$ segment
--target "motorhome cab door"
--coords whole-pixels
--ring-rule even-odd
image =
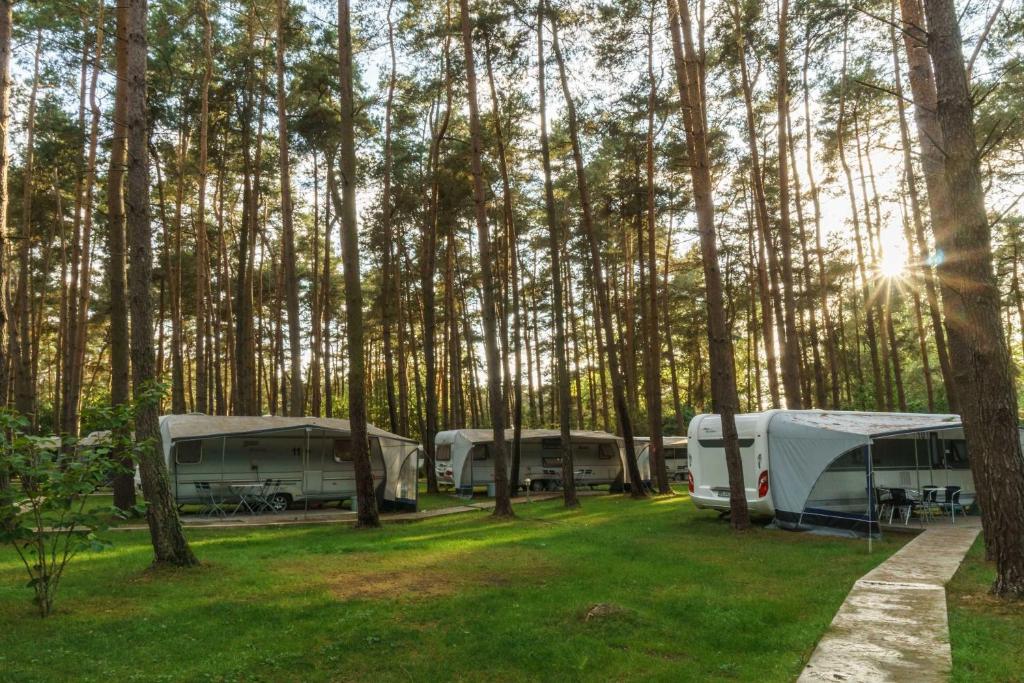
[[[322,449],[312,446],[320,440],[314,440],[311,431],[307,429],[302,447],[303,455],[303,492],[305,496],[314,497],[323,494],[323,472]]]

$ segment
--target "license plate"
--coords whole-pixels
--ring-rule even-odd
[[[730,492],[728,491],[723,491],[719,490],[721,491],[717,491],[717,495],[721,498],[729,498],[730,496]]]

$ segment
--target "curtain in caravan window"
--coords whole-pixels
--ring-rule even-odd
[[[175,443],[176,459],[176,464],[199,464],[202,460],[203,449],[201,440],[194,440],[192,441],[183,441]]]
[[[339,463],[346,462],[352,462],[353,457],[352,452],[352,444],[350,438],[335,438],[333,441],[333,457],[335,461]]]

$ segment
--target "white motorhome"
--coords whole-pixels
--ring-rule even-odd
[[[176,500],[179,504],[204,503],[204,491],[211,485],[222,487],[261,483],[271,480],[275,483],[274,508],[283,509],[294,503],[309,501],[323,502],[355,499],[355,478],[351,452],[351,430],[348,420],[329,418],[260,416],[258,417],[189,415],[166,415],[160,418],[161,445]],[[371,427],[369,433],[371,466],[379,505],[382,510],[415,510],[417,503],[417,472],[419,448],[415,441]]]
[[[669,481],[686,481],[688,469],[687,460],[687,436],[665,436],[663,440],[663,451]],[[637,455],[638,466],[645,485],[650,486],[653,479],[650,462],[650,439],[645,439],[644,443],[638,448]]]
[[[753,516],[774,517],[781,525],[818,525],[841,526],[844,518],[854,525],[868,516],[869,490],[959,487],[964,494],[973,496],[974,484],[959,416],[949,415],[809,410],[773,410],[736,416],[736,421],[747,502]],[[698,508],[729,510],[729,483],[719,415],[697,415],[690,423],[688,432],[689,484],[691,498]]]
[[[462,429],[438,432],[435,439],[435,469],[439,483],[451,486],[461,493],[471,492],[474,486],[490,486],[494,484],[493,431],[488,429]],[[587,486],[622,483],[622,438],[602,432],[572,431],[571,435],[576,485]],[[561,482],[561,443],[559,430],[533,429],[522,431],[518,488],[525,488],[528,482],[531,490],[556,490]],[[509,468],[511,464],[512,430],[506,430],[506,448]]]

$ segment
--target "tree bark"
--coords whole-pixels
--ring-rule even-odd
[[[796,323],[795,287],[792,263],[792,232],[789,201],[790,194],[787,149],[789,100],[787,46],[788,0],[780,0],[777,59],[777,130],[780,222],[778,227],[782,254],[782,275],[785,336],[783,343],[783,354],[782,371],[788,409],[801,409],[803,405],[801,390],[800,355],[800,346]]]
[[[209,0],[199,0],[199,10],[203,28],[203,54],[204,64],[199,122],[198,177],[198,208],[195,226],[196,254],[195,284],[196,332],[195,363],[196,412],[207,413],[210,408],[208,382],[207,338],[209,325],[207,311],[210,295],[209,289],[211,276],[206,215],[207,184],[208,172],[209,93],[213,67],[212,48],[212,23],[209,16]]]
[[[776,343],[773,300],[777,295],[777,289],[769,284],[769,267],[765,260],[766,251],[770,260],[776,258],[770,242],[768,215],[755,122],[753,100],[753,89],[746,61],[747,49],[743,33],[741,9],[738,3],[733,3],[732,10],[738,44],[738,57],[740,64],[741,85],[745,104],[747,143],[751,161],[751,186],[753,190],[755,210],[755,223],[759,232],[758,261],[758,286],[761,310],[762,329],[772,409],[780,407],[780,398],[778,368],[779,363],[776,354]],[[778,270],[772,265],[771,270]]]
[[[518,235],[512,201],[512,191],[508,167],[504,127],[503,128],[501,106],[496,88],[490,51],[488,49],[486,62],[498,153],[498,163],[502,181],[502,209],[508,254],[508,277],[511,282],[513,328],[512,333],[512,345],[515,353],[512,383],[512,420],[513,432],[510,477],[513,487],[517,486],[519,479],[519,468],[523,414],[522,357],[521,301],[519,275]]]
[[[914,106],[914,113],[922,171],[925,179],[933,234],[950,230],[951,212],[950,199],[944,188],[944,160],[942,130],[936,115],[937,97],[931,62],[928,52],[924,13],[921,0],[900,0],[903,39],[909,70],[908,74]],[[922,223],[921,229],[915,224],[919,257],[926,270],[925,286],[936,349],[950,412],[959,412],[959,401],[955,391],[950,355],[941,319],[938,287],[933,269],[938,262],[937,254],[930,254]]]
[[[398,294],[394,287],[394,278],[391,251],[393,238],[391,193],[393,156],[392,135],[392,114],[397,73],[393,22],[391,16],[394,0],[389,0],[387,8],[388,45],[390,61],[390,68],[385,106],[385,134],[383,175],[381,197],[382,253],[382,276],[381,316],[383,348],[385,367],[385,385],[390,428],[392,432],[399,432],[398,407],[396,403],[395,386],[394,354],[392,341],[393,319],[393,305],[398,301]]]
[[[546,0],[538,2],[537,27],[538,79],[541,153],[544,176],[545,215],[548,231],[552,283],[552,308],[555,330],[554,344],[557,368],[557,395],[558,399],[563,499],[566,508],[579,507],[575,485],[572,452],[568,366],[566,347],[561,257],[562,235],[556,210],[551,170],[550,151],[547,126],[546,87],[543,30],[544,17],[546,13]]]
[[[649,83],[647,103],[647,127],[645,157],[646,183],[646,208],[648,284],[647,325],[645,381],[650,440],[649,447],[649,458],[653,482],[660,494],[671,494],[664,455],[661,371],[663,357],[660,330],[660,309],[657,260],[657,223],[655,172],[655,112],[657,105],[657,84],[654,67],[655,5],[652,1],[648,25],[647,58],[647,76]]]
[[[750,526],[735,419],[738,405],[734,367],[733,344],[726,325],[721,274],[719,268],[715,229],[711,171],[705,131],[706,105],[702,96],[701,65],[693,45],[690,13],[687,0],[677,5],[676,0],[667,0],[668,15],[676,76],[684,122],[693,188],[693,197],[697,215],[708,308],[708,337],[712,376],[712,391],[716,410],[720,416],[730,488],[731,526],[742,531]]]
[[[460,0],[461,31],[465,58],[471,141],[471,154],[475,216],[478,235],[483,293],[482,310],[489,404],[494,440],[492,447],[496,495],[494,517],[509,517],[514,515],[511,504],[504,429],[505,413],[501,377],[501,364],[499,355],[492,256],[483,179],[482,156],[482,137],[478,107],[471,24],[468,0]]]
[[[9,202],[8,175],[10,162],[9,133],[11,117],[10,104],[11,82],[10,67],[12,48],[13,10],[13,0],[0,0],[0,407],[7,407],[8,390],[10,378],[8,369],[9,365],[8,327],[10,306],[10,295],[7,268],[7,218]],[[5,476],[0,473],[0,490],[6,487],[8,483]]]
[[[352,451],[356,481],[358,512],[358,527],[376,527],[380,525],[375,496],[370,460],[365,397],[363,323],[360,263],[356,205],[356,159],[354,129],[354,102],[352,44],[349,0],[338,0],[339,37],[338,43],[341,89],[341,160],[342,200],[338,209],[342,225],[342,249],[345,285],[349,371],[349,418],[351,427]]]
[[[613,318],[602,263],[598,239],[593,223],[589,186],[579,136],[577,115],[573,98],[569,89],[565,65],[558,39],[556,18],[552,15],[552,47],[559,71],[560,82],[565,102],[582,218],[581,223],[590,249],[592,275],[596,297],[599,305],[599,313],[604,330],[604,349],[612,385],[613,401],[621,435],[625,442],[626,464],[631,484],[631,495],[635,498],[647,497],[643,489],[636,457],[633,429],[613,326]]]
[[[955,390],[962,403],[962,418],[983,517],[985,538],[990,555],[995,559],[997,575],[992,592],[1002,596],[1024,598],[1024,466],[1018,429],[1017,400],[1010,356],[1000,316],[1000,297],[992,265],[991,230],[987,215],[975,132],[973,103],[965,69],[957,12],[952,0],[925,0],[928,29],[928,50],[933,64],[937,99],[936,113],[942,136],[946,198],[950,209],[949,223],[936,224],[935,240],[947,257],[938,264]]]
[[[36,424],[35,378],[32,373],[29,302],[30,298],[31,276],[30,266],[32,234],[35,117],[39,86],[40,58],[42,47],[42,30],[37,28],[34,52],[34,65],[27,112],[25,156],[23,167],[22,222],[17,252],[19,274],[14,306],[14,312],[10,347],[13,360],[15,410]]]
[[[160,441],[157,404],[145,398],[156,379],[153,345],[153,326],[150,287],[152,271],[152,240],[149,209],[149,158],[147,146],[146,79],[147,40],[146,35],[147,0],[129,0],[127,17],[126,86],[127,161],[126,214],[129,253],[129,296],[132,322],[131,329],[132,378],[135,407],[135,440],[145,445],[139,457],[139,467],[144,495],[148,505],[147,516],[156,563],[186,567],[198,564],[182,531],[161,449],[156,446]]]
[[[304,414],[304,398],[302,374],[301,322],[299,312],[299,287],[297,274],[294,229],[287,113],[287,97],[284,80],[285,66],[285,55],[286,5],[285,0],[277,0],[276,55],[276,82],[282,234],[282,260],[285,298],[288,317],[289,363],[289,415],[298,416]]]

